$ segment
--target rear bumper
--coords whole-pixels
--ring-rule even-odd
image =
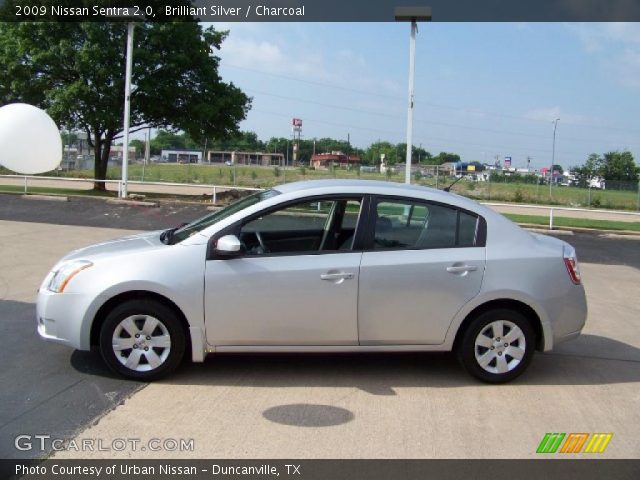
[[[585,292],[583,286],[572,286],[561,299],[555,302],[553,307],[550,312],[550,324],[553,335],[553,340],[551,345],[546,341],[544,351],[549,351],[557,345],[576,338],[579,336],[586,322],[588,311]]]

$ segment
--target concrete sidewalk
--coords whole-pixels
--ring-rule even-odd
[[[578,248],[578,256],[592,262],[581,264],[591,313],[583,336],[550,354],[537,354],[529,371],[514,383],[500,386],[482,385],[466,375],[449,354],[345,355],[224,355],[209,357],[205,364],[186,365],[169,379],[145,387],[93,425],[83,416],[75,426],[79,439],[100,439],[107,445],[119,438],[160,439],[194,439],[194,451],[126,451],[60,452],[54,457],[127,458],[521,458],[536,457],[535,450],[546,432],[611,432],[614,436],[605,453],[597,458],[638,458],[640,451],[640,308],[635,301],[640,270],[635,260],[627,258],[640,246],[638,240],[630,240],[626,250],[613,246],[618,244],[604,237],[585,236]],[[1,221],[0,296],[9,301],[32,302],[39,283],[56,260],[71,248],[131,232],[97,228]],[[59,348],[54,355],[69,358],[54,376],[46,377],[50,388],[63,388],[78,368],[84,382],[113,382],[113,378],[102,368],[99,355],[74,352]],[[55,346],[38,341],[23,354],[44,365]],[[45,419],[74,414],[64,410],[64,401],[54,406],[46,401],[37,407]],[[24,396],[10,381],[3,390]],[[66,404],[70,404],[87,390],[70,390],[74,393]],[[119,389],[95,389],[98,395],[107,395]],[[30,318],[29,335],[36,339],[35,324]],[[56,436],[70,433],[53,430],[42,432]],[[4,337],[15,342],[8,330]],[[15,365],[11,374],[21,375]]]

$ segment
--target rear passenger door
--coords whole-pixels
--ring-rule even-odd
[[[359,345],[402,344],[441,344],[453,318],[460,308],[479,293],[485,266],[486,225],[483,218],[471,212],[444,204],[392,197],[374,197],[371,203],[367,236],[361,264],[358,303]]]

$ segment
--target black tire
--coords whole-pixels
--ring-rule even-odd
[[[106,317],[101,327],[99,343],[102,356],[109,367],[117,373],[125,377],[141,381],[152,381],[163,377],[174,371],[181,362],[184,356],[186,342],[184,329],[175,312],[170,308],[154,300],[148,299],[136,299],[124,302],[113,309]],[[141,329],[137,334],[142,336],[140,346],[135,343],[135,354],[133,360],[137,359],[138,369],[133,369],[122,363],[134,352],[133,348],[114,351],[114,335],[118,330],[117,337],[124,345],[136,341],[120,324],[126,319],[131,317],[136,328],[144,328],[145,317],[150,318],[149,329],[153,324],[153,319],[159,320],[157,326],[145,337]],[[155,346],[161,343],[165,344],[167,334],[170,341],[168,352],[164,346]],[[159,365],[155,367],[151,363],[160,361]],[[147,356],[153,356],[152,361],[147,360]]]
[[[480,314],[468,324],[457,345],[456,355],[465,370],[473,376],[487,383],[504,383],[513,380],[525,371],[532,359],[535,348],[536,338],[535,332],[529,320],[519,312],[507,309],[495,309]],[[523,335],[517,340],[512,343],[496,342],[497,335],[491,336],[494,331],[491,325],[499,320],[504,320],[518,327]],[[482,359],[486,353],[488,358],[492,359],[484,368],[476,358],[476,352]],[[489,340],[481,339],[491,347],[476,346],[476,339],[480,339],[481,334]],[[525,351],[520,359],[510,356],[509,353],[519,353],[520,349]],[[503,335],[507,335],[511,330],[508,324],[503,324]],[[505,363],[508,370],[503,373],[498,372],[498,361],[502,362],[500,366],[504,368]],[[499,329],[499,323],[495,326]],[[505,343],[509,347],[504,347]],[[507,338],[507,342],[511,339]]]

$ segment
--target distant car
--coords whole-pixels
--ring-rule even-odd
[[[225,160],[225,165],[227,166],[231,166],[233,165],[232,161],[228,160],[226,162]]]
[[[547,351],[563,341],[577,337],[584,326],[587,308],[575,251],[566,241],[526,232],[501,215],[466,198],[432,189],[387,182],[330,180],[293,183],[256,193],[180,228],[134,235],[76,250],[60,260],[42,282],[37,301],[37,328],[42,337],[83,351],[98,345],[108,366],[124,376],[141,380],[157,379],[175,369],[185,354],[200,363],[209,352],[323,352],[454,351],[467,371],[486,382],[507,382],[525,371],[536,349]]]

